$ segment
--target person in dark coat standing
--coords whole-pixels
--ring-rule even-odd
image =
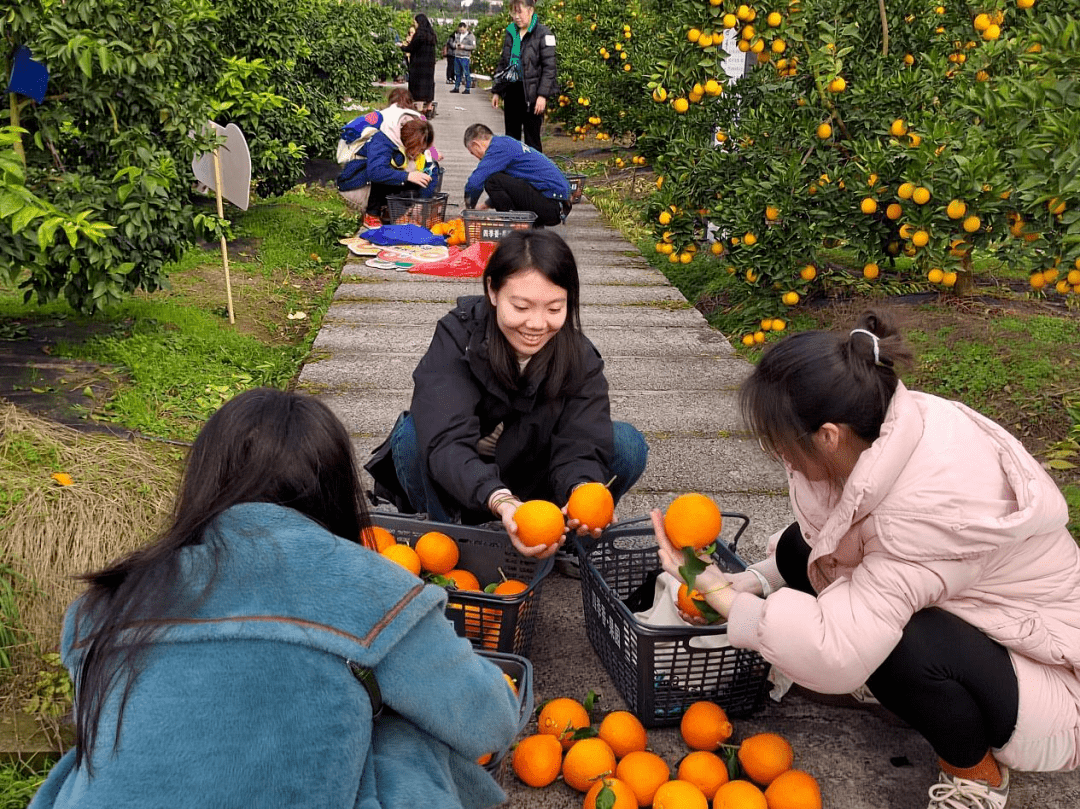
[[[415,16],[416,32],[407,44],[402,45],[403,50],[409,54],[409,90],[414,99],[422,105],[421,112],[428,117],[432,117],[434,111],[435,75],[437,37],[426,14],[419,14]]]
[[[376,481],[375,495],[391,498],[403,513],[426,513],[433,521],[475,524],[501,519],[513,544],[524,556],[553,555],[561,543],[530,548],[521,544],[512,515],[525,499],[546,499],[563,507],[576,487],[587,482],[609,483],[616,504],[644,471],[648,450],[644,436],[630,424],[612,421],[603,359],[580,329],[578,269],[571,249],[552,230],[515,230],[500,241],[483,274],[484,295],[459,298],[457,306],[438,322],[431,344],[413,373],[414,388],[410,411],[400,416],[390,435],[365,466]],[[571,519],[570,529],[597,531],[606,526],[582,526]]]
[[[524,143],[537,151],[542,151],[541,132],[548,99],[557,94],[556,55],[556,39],[550,29],[539,21],[535,13],[535,0],[512,0],[510,8],[511,22],[506,29],[502,52],[496,68],[492,90],[492,104],[496,109],[503,101],[505,134]]]
[[[443,55],[446,61],[446,84],[453,84],[455,80],[456,65],[454,53],[454,40],[456,36],[456,32],[451,32],[447,38],[443,50]]]

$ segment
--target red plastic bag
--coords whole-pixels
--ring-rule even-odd
[[[453,246],[449,248],[450,254],[448,258],[442,261],[417,263],[408,271],[412,273],[419,273],[443,277],[480,277],[491,255],[498,243],[482,241],[465,247]]]

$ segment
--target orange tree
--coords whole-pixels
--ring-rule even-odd
[[[659,54],[653,32],[659,24],[656,4],[614,0],[559,0],[550,6],[546,22],[556,34],[561,94],[551,102],[553,119],[562,121],[574,138],[594,137],[601,142],[623,137],[633,139],[656,124],[659,111],[644,103],[647,98],[649,77]]]
[[[648,84],[654,108],[663,112],[663,122],[642,133],[638,146],[661,172],[649,212],[657,235],[657,250],[674,262],[690,262],[707,229],[719,238],[708,250],[716,268],[713,284],[731,306],[733,325],[774,318],[831,283],[938,284],[970,289],[972,249],[984,249],[1015,265],[1033,268],[1032,287],[1080,294],[1080,155],[1077,144],[1080,45],[1075,4],[1065,0],[989,0],[980,6],[923,0],[889,0],[877,5],[845,0],[792,0],[788,5],[736,3],[732,0],[672,0],[651,36],[658,54]],[[725,30],[740,52],[752,54],[757,67],[737,82],[728,82],[720,67]],[[841,244],[857,259],[863,274],[855,276],[826,269],[822,248]],[[912,271],[898,272],[894,256],[908,255]]]
[[[602,141],[624,136],[632,139],[655,124],[662,112],[642,102],[648,97],[647,83],[658,54],[652,33],[659,24],[655,5],[634,0],[619,3],[614,0],[558,0],[537,9],[540,19],[555,33],[560,93],[549,101],[549,117],[563,123],[575,138],[595,136]],[[474,56],[474,70],[489,75],[493,73],[501,51],[505,29],[509,22],[508,13],[481,19],[476,29],[477,47]]]

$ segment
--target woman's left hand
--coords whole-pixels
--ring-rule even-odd
[[[547,100],[546,97],[538,96],[535,102],[534,107],[534,115],[543,115],[546,110],[546,104]]]

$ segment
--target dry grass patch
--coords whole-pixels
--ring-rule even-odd
[[[76,576],[95,569],[147,542],[162,525],[170,510],[179,475],[179,448],[84,433],[32,416],[6,403],[0,403],[0,531],[3,535],[0,562],[11,584],[9,598],[0,602],[4,623],[11,627],[14,644],[5,644],[10,664],[8,672],[12,687],[3,688],[0,698],[9,705],[30,696],[38,672],[42,669],[42,655],[57,650],[64,609],[84,588]],[[51,476],[55,473],[68,474],[73,482],[64,486]]]

